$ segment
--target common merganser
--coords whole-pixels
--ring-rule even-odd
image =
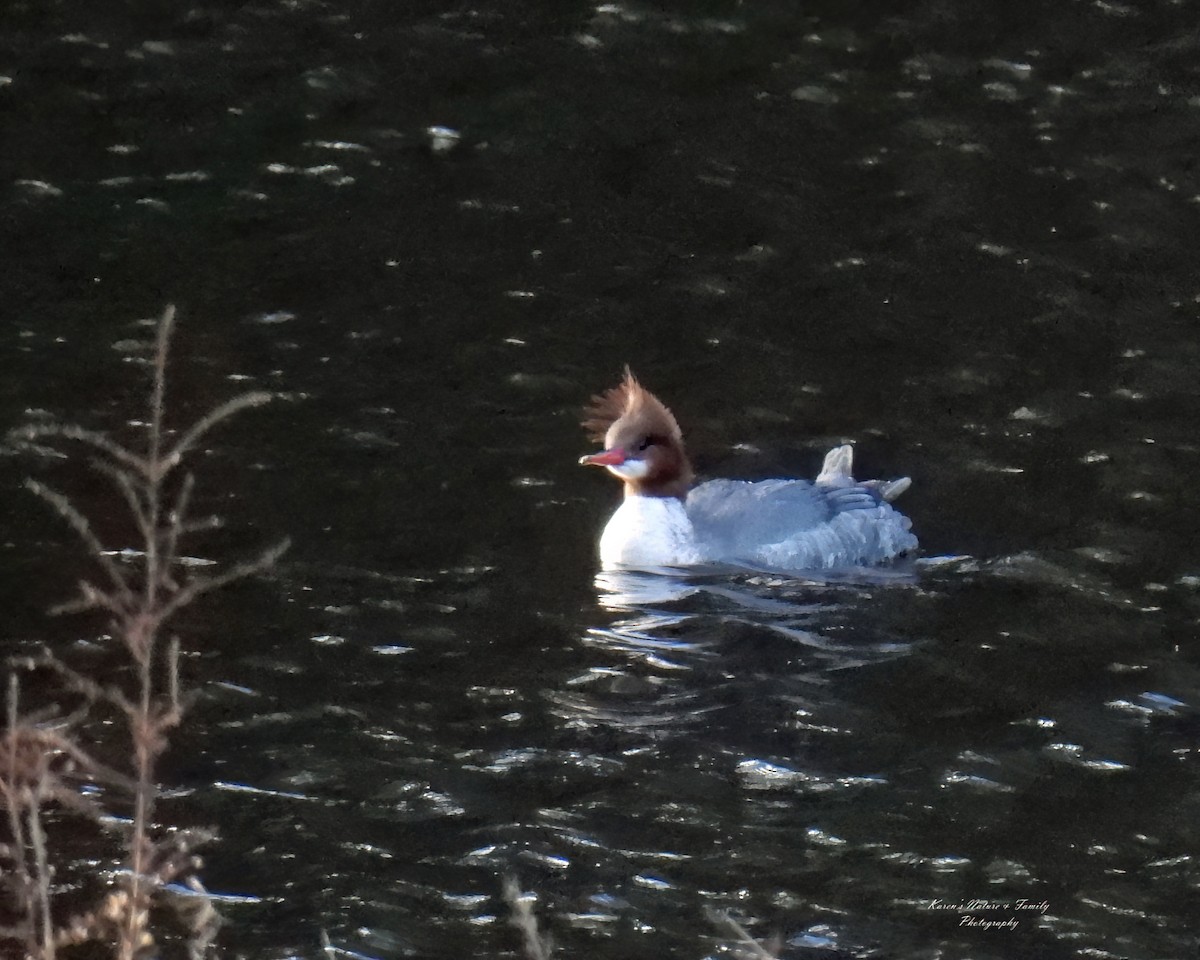
[[[911,521],[889,504],[912,484],[908,477],[889,481],[856,481],[852,474],[852,447],[844,444],[828,452],[817,480],[775,479],[760,481],[714,480],[692,487],[694,474],[685,452],[681,431],[670,409],[640,384],[627,366],[622,383],[592,398],[583,424],[591,439],[604,445],[603,451],[581,457],[580,464],[603,466],[624,482],[625,499],[607,523],[599,544],[603,568],[681,566],[718,562],[783,571],[818,570],[883,563],[916,548],[918,539],[910,532]]]

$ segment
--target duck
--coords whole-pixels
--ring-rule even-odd
[[[859,481],[853,477],[853,447],[846,443],[829,451],[815,480],[778,478],[757,481],[715,479],[697,484],[678,423],[671,410],[626,368],[618,385],[592,397],[581,422],[589,437],[603,449],[580,457],[579,464],[602,467],[623,483],[624,498],[606,524],[599,541],[599,557],[604,570],[624,568],[648,569],[727,564],[759,570],[791,572],[822,571],[887,564],[913,552],[919,546],[910,519],[891,505],[911,484],[911,478]]]

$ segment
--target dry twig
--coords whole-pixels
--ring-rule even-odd
[[[510,876],[504,878],[502,884],[503,897],[511,912],[508,922],[521,932],[527,960],[550,960],[553,954],[553,943],[549,937],[540,933],[536,917],[532,909],[533,897],[523,895],[515,879]]]
[[[727,926],[736,937],[734,949],[736,955],[744,960],[778,960],[778,951],[781,944],[772,943],[772,949],[768,950],[762,943],[751,936],[749,932],[726,911],[706,908],[706,915],[711,922],[720,926]]]
[[[153,951],[154,937],[149,921],[151,900],[178,882],[191,891],[181,912],[189,932],[189,951],[196,960],[208,953],[220,920],[196,874],[200,862],[191,851],[210,836],[198,831],[157,832],[153,823],[158,790],[154,774],[171,730],[181,722],[185,703],[180,693],[178,640],[163,641],[170,618],[200,595],[269,568],[286,548],[286,541],[214,576],[188,575],[181,562],[180,543],[188,534],[217,526],[216,519],[189,520],[195,482],[190,472],[175,480],[176,467],[210,430],[238,412],[270,401],[269,393],[249,393],[222,403],[183,431],[169,447],[165,427],[166,369],[176,311],[168,306],[157,326],[145,453],[131,449],[97,432],[73,425],[35,424],[10,433],[12,441],[44,452],[42,441],[69,440],[90,449],[92,465],[114,484],[125,503],[141,541],[133,551],[107,548],[90,519],[65,495],[33,479],[25,484],[71,527],[109,585],[80,581],[77,596],[54,612],[107,611],[110,631],[132,661],[134,682],[125,688],[101,684],[66,665],[52,652],[24,665],[52,670],[68,688],[93,705],[109,705],[125,718],[133,753],[131,778],[94,763],[62,727],[53,730],[17,716],[15,678],[10,689],[8,727],[0,747],[0,798],[8,810],[9,843],[0,844],[0,865],[12,865],[5,878],[16,922],[0,929],[0,940],[23,942],[26,954],[36,960],[54,960],[56,947],[106,938],[121,960],[141,960]],[[51,803],[98,821],[101,811],[62,778],[66,769],[129,788],[134,807],[120,889],[108,892],[99,904],[56,927],[51,908],[52,871],[41,809]],[[117,556],[137,558],[131,563],[118,562]]]

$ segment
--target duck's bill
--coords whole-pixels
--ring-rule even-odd
[[[582,465],[613,466],[619,466],[626,462],[626,457],[623,451],[619,449],[612,449],[581,457],[578,462]]]

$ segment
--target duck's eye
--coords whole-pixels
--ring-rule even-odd
[[[644,437],[637,447],[638,452],[645,451],[648,447],[654,443],[653,437]]]

